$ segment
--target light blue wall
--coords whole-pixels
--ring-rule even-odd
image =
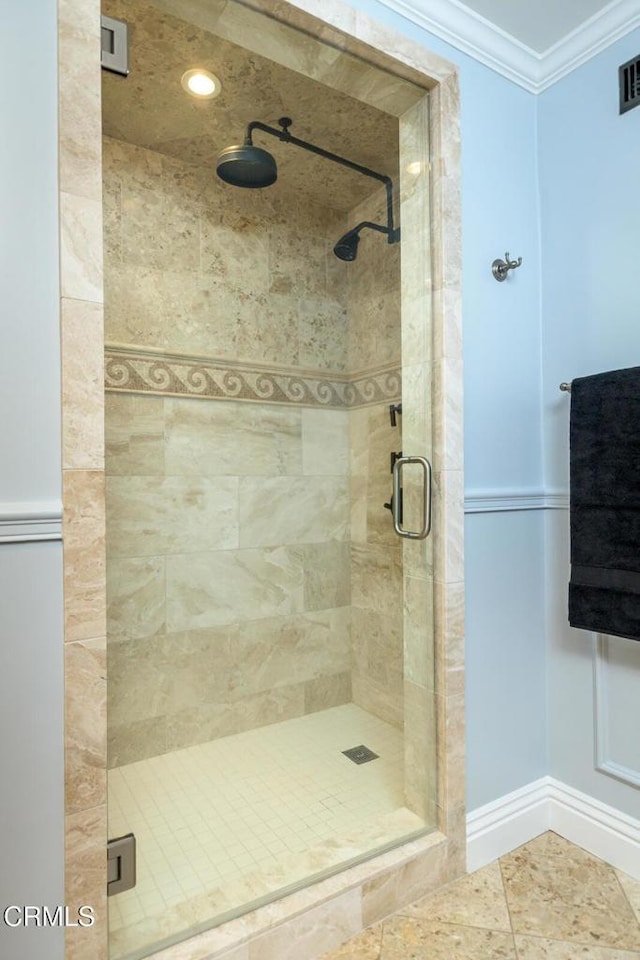
[[[60,415],[58,289],[57,162],[57,9],[55,0],[0,0],[0,291],[0,518],[15,511],[14,503],[57,505],[60,499]],[[11,904],[55,907],[64,902],[63,823],[63,713],[62,544],[54,543],[0,543],[0,819],[2,839],[0,874],[0,909]],[[17,960],[62,960],[63,929],[9,928],[0,920],[0,956]]]
[[[542,599],[544,584],[542,557],[544,542],[541,510],[505,513],[467,515],[465,524],[467,632],[466,657],[467,683],[467,766],[469,810],[475,809],[547,774],[544,633]]]
[[[0,0],[0,73],[3,93],[0,99],[0,288],[3,294],[0,309],[0,337],[9,345],[0,350],[0,410],[11,414],[0,417],[0,451],[11,451],[3,456],[0,474],[0,501],[43,501],[60,499],[60,435],[58,314],[57,131],[57,66],[56,3],[52,0],[31,0],[27,3]]]
[[[617,67],[640,51],[640,30],[636,30],[539,95],[539,133],[543,266],[545,475],[550,487],[568,488],[567,397],[558,393],[558,383],[578,376],[640,363],[640,296],[638,290],[638,250],[640,246],[640,200],[637,159],[640,152],[640,109],[619,117]]]
[[[640,183],[637,176],[640,153],[640,108],[619,116],[617,67],[640,53],[640,31],[634,31],[539,96],[539,141],[542,237],[543,341],[543,416],[546,484],[567,491],[569,397],[558,392],[558,383],[574,377],[622,367],[640,365]],[[622,640],[614,641],[614,654],[626,662],[611,680],[614,685],[608,707],[594,711],[592,638],[589,633],[567,627],[568,517],[559,513],[547,518],[547,571],[550,763],[553,776],[636,817],[640,816],[639,790],[594,770],[594,722],[602,726],[609,711],[621,711],[625,690],[635,687],[635,710],[625,706],[626,716],[612,715],[608,719],[618,741],[610,744],[613,759],[637,755],[637,749],[623,738],[636,739],[640,723],[640,644]]]
[[[542,489],[540,284],[536,98],[374,0],[353,0],[350,4],[459,65],[461,82],[465,480],[466,494],[489,493],[495,496]],[[465,523],[466,579],[467,732],[468,809],[472,810],[547,773],[543,548],[543,511],[469,514]],[[523,257],[523,266],[500,285],[492,278],[490,262],[506,253]]]
[[[1,854],[0,881],[0,956],[9,960],[63,960],[63,932],[62,928],[8,927],[2,922],[1,913],[9,905],[55,906],[64,903],[63,777],[64,773],[62,631],[62,555],[59,543],[0,544],[0,756],[2,789],[0,793]]]

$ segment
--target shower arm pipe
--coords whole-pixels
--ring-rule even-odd
[[[248,124],[245,139],[245,145],[253,145],[252,135],[254,130],[259,130],[276,137],[282,141],[302,148],[378,181],[385,186],[387,198],[387,228],[367,222],[366,225],[387,234],[389,244],[399,242],[399,230],[394,229],[393,214],[393,186],[391,178],[315,145],[292,135],[284,123],[280,130],[258,121],[253,121]]]
[[[388,228],[370,221],[362,221],[350,230],[348,231],[347,235],[359,233],[361,229],[367,228],[386,234],[390,233]]]

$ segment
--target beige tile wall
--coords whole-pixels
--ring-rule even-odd
[[[353,698],[363,708],[398,727],[403,727],[403,587],[402,544],[393,529],[390,511],[382,506],[391,499],[390,453],[402,449],[402,429],[400,416],[397,428],[391,428],[388,405],[378,405],[350,411],[351,493],[352,668]]]
[[[351,570],[352,592],[352,678],[354,702],[395,726],[403,727],[403,590],[402,543],[393,530],[391,514],[382,504],[391,500],[392,484],[390,454],[402,451],[402,417],[398,415],[396,428],[391,427],[388,402],[352,410],[350,414]],[[401,319],[400,244],[387,244],[386,237],[370,230],[362,230],[357,261],[350,264],[347,289],[349,370],[355,371],[382,366],[399,368],[401,361]],[[348,216],[347,226],[367,220],[386,225],[386,194],[381,185],[369,199],[359,204]],[[380,171],[396,176],[396,170]]]
[[[383,366],[399,367],[401,359],[401,287],[400,283],[401,243],[389,244],[385,235],[364,228],[361,233],[357,259],[348,266],[347,298],[348,320],[348,368],[352,372]],[[387,226],[386,192],[380,183],[367,200],[361,202],[351,211],[345,222],[345,230],[363,221],[369,221]],[[399,226],[398,170],[395,165],[382,171],[393,178],[395,193],[395,227]]]
[[[107,471],[109,674],[109,764],[115,766],[350,700],[401,727],[403,721],[402,550],[383,504],[390,496],[389,453],[400,448],[400,428],[390,428],[387,405],[346,411],[124,395],[107,397]],[[366,218],[385,223],[384,191],[378,189],[341,224],[333,214],[310,207],[280,211],[267,194],[227,188],[207,169],[104,137],[106,338],[111,341],[245,362],[270,362],[340,374],[400,365],[400,297],[399,248],[371,231],[363,233],[358,260],[346,265],[333,257],[332,246],[342,230]],[[363,524],[349,546],[349,534],[363,498]]]
[[[341,219],[330,210],[310,204],[277,204],[266,191],[237,189],[221,182],[211,167],[198,167],[150,150],[104,137],[103,146],[105,197],[105,331],[107,342],[162,348],[168,352],[343,372],[347,356],[346,299],[347,266],[334,258],[331,248],[340,234]]]
[[[107,395],[107,478],[106,482],[108,567],[109,764],[114,766],[350,701],[350,592],[347,411],[297,409],[292,407],[128,395]]]

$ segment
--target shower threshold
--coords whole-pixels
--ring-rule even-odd
[[[404,761],[402,732],[352,703],[208,742],[109,770],[109,836],[133,832],[139,845],[137,887],[109,899],[110,960],[144,956],[163,943],[249,908],[335,868],[425,829],[426,823],[404,806]],[[366,743],[380,756],[372,763],[354,764],[341,752],[356,742]]]

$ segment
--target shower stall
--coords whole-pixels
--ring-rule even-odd
[[[431,528],[432,380],[429,149],[429,100],[426,89],[231,0],[222,4],[160,0],[104,0],[103,13],[129,25],[130,75],[103,72],[103,177],[106,374],[106,459],[109,838],[136,836],[135,885],[114,885],[109,900],[109,949],[112,960],[141,958],[440,827],[438,815],[434,630],[434,566]],[[196,67],[212,73],[218,84],[216,96],[192,97],[180,79]]]

